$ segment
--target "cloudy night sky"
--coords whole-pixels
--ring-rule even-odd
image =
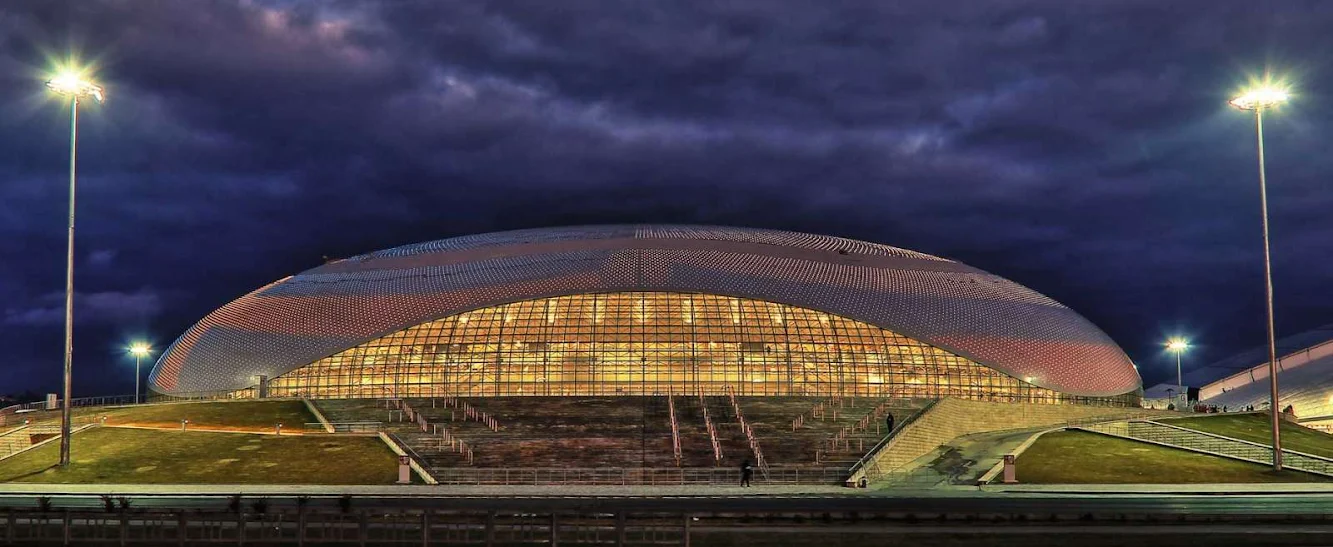
[[[642,222],[723,224],[815,232],[880,242],[956,259],[1020,282],[1071,306],[1109,333],[1139,365],[1147,385],[1174,375],[1174,362],[1160,350],[1164,337],[1181,333],[1202,346],[1186,358],[1202,364],[1264,342],[1261,233],[1252,118],[1225,103],[1248,80],[1270,70],[1293,83],[1294,101],[1266,119],[1278,335],[1333,322],[1333,193],[1329,192],[1333,115],[1327,91],[1333,88],[1333,1],[980,0],[791,2],[786,0],[556,1],[3,0],[0,25],[0,393],[56,389],[60,382],[69,108],[43,91],[49,68],[72,54],[94,65],[109,101],[80,108],[75,396],[130,393],[134,376],[123,345],[140,336],[163,348],[206,313],[263,284],[337,258],[419,241],[490,231],[574,224]]]

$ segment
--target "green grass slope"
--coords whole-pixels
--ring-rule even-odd
[[[1020,455],[1016,463],[1016,477],[1021,483],[1046,484],[1161,484],[1323,482],[1325,478],[1295,471],[1272,472],[1266,466],[1080,431],[1059,431],[1044,435]]]
[[[1258,443],[1272,447],[1271,424],[1269,416],[1260,414],[1220,414],[1203,417],[1163,420],[1166,424]],[[1283,449],[1333,458],[1333,435],[1325,433],[1284,421],[1280,426]]]
[[[330,436],[281,436],[235,433],[219,433],[98,427],[75,434],[72,438],[72,464],[63,470],[53,466],[58,460],[58,442],[53,442],[0,462],[0,482],[53,483],[198,484],[393,484],[397,473],[397,456],[376,437]]]

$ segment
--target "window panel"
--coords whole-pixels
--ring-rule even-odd
[[[629,292],[574,295],[519,302],[476,310],[415,326],[357,346],[270,380],[269,391],[273,396],[364,397],[471,395],[554,395],[723,394],[730,388],[740,395],[827,395],[924,398],[951,396],[985,400],[1125,404],[1129,399],[1073,397],[1038,388],[948,352],[871,325],[826,313],[774,303],[707,294]]]

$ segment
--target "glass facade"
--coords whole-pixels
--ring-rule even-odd
[[[780,304],[717,295],[655,292],[625,292],[574,295],[531,300],[480,309],[424,323],[359,345],[270,380],[266,394],[273,397],[300,396],[319,398],[551,395],[579,396],[697,394],[720,395],[730,389],[739,395],[864,396],[914,398],[954,397],[1005,402],[1069,402],[1118,405],[1136,404],[1134,394],[1108,398],[1075,397],[1040,388],[932,346],[871,325],[827,313]]]

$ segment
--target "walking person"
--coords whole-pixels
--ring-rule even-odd
[[[751,480],[753,473],[753,469],[748,458],[742,464],[740,469],[741,471],[741,487],[751,487]]]

